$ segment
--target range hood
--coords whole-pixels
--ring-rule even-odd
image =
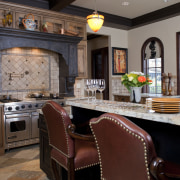
[[[78,71],[77,50],[77,45],[82,39],[81,37],[69,36],[65,35],[48,33],[33,31],[15,29],[7,28],[0,28],[0,50],[1,50],[18,47],[21,48],[26,47],[33,48],[37,48],[49,50],[53,51],[59,54],[59,93],[66,94],[66,96],[74,96],[74,87],[75,79],[78,75]],[[1,70],[0,75],[2,78],[1,74]]]

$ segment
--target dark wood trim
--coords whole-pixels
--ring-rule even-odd
[[[141,26],[155,22],[166,19],[176,16],[180,15],[180,3],[177,3],[175,4],[162,9],[146,14],[142,16],[140,16],[136,18],[132,19],[132,28],[134,28],[140,26]]]
[[[102,35],[93,34],[89,34],[89,36],[87,33],[87,40],[91,40],[97,38],[102,37]]]
[[[98,12],[98,13],[103,15],[105,19],[103,26],[112,27],[116,28],[121,29],[127,30],[130,29],[131,25],[131,19],[122,17],[120,16],[118,16],[106,13],[99,11]],[[69,14],[74,15],[80,16],[85,18],[90,14],[92,14],[94,10],[80,7],[72,5],[70,5],[65,8],[59,11],[61,12]]]
[[[28,6],[40,8],[45,9],[49,9],[49,4],[48,0],[4,0],[2,1],[15,3],[19,4],[22,4]]]
[[[161,73],[164,73],[164,47],[162,42],[159,38],[155,37],[150,37],[152,38],[147,39],[144,43],[141,49],[141,70],[143,73],[143,68],[145,56],[145,51],[146,47],[148,44],[150,42],[154,40],[154,41],[158,42],[158,43],[160,46],[161,50],[160,55],[162,62]],[[147,89],[145,85],[143,88],[143,92],[147,92]]]
[[[146,25],[155,22],[163,20],[176,16],[180,15],[180,10],[179,12],[180,6],[180,2],[175,4],[167,7],[147,14],[131,19],[119,16],[106,13],[98,11],[100,14],[104,15],[105,19],[103,26],[127,30]],[[56,11],[58,11],[69,14],[83,17],[87,17],[87,15],[91,14],[95,10],[80,7],[72,5],[69,4],[75,0],[3,0],[6,1],[20,4],[46,9],[50,9]]]
[[[163,20],[176,16],[178,16],[180,13],[179,8],[180,10],[180,3],[177,3],[173,5],[167,7],[150,13],[137,17],[133,19],[126,18],[119,16],[114,15],[98,11],[100,14],[104,15],[105,19],[103,26],[111,27],[115,28],[122,29],[126,30],[131,29],[145,25],[155,22]],[[94,11],[89,9],[70,5],[60,11],[69,14],[76,15],[80,16],[85,17],[93,12]]]
[[[64,8],[69,5],[76,0],[50,0],[49,3],[49,9],[56,11],[58,11]]]
[[[176,35],[176,45],[177,51],[176,49],[177,55],[177,95],[180,95],[180,86],[179,88],[180,84],[180,32],[177,32]]]

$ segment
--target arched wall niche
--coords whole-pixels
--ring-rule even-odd
[[[0,31],[0,51],[6,49],[18,47],[20,48],[24,47],[37,48],[49,50],[55,52],[59,54],[59,93],[66,94],[66,96],[74,96],[74,87],[75,79],[78,75],[77,53],[77,45],[81,40],[83,38],[78,37],[55,34],[45,33],[25,30],[13,29],[5,28],[1,28]]]

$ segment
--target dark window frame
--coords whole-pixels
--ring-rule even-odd
[[[141,71],[145,73],[146,75],[146,72],[144,72],[144,67],[145,51],[147,46],[151,41],[155,41],[159,44],[160,48],[161,65],[161,73],[164,73],[164,47],[162,41],[158,38],[154,37],[150,37],[152,38],[147,39],[144,43],[141,49]],[[145,93],[149,93],[148,90],[148,86],[144,86],[143,88],[143,92]]]

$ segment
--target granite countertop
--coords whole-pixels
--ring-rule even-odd
[[[145,104],[138,104],[134,103],[124,102],[113,101],[103,100],[101,104],[99,100],[98,99],[96,104],[94,103],[89,103],[87,102],[87,98],[81,98],[77,99],[70,99],[66,101],[66,105],[68,105],[78,107],[105,112],[114,113],[126,116],[131,117],[139,118],[143,120],[149,120],[159,122],[172,124],[176,125],[180,125],[180,113],[166,114],[168,113],[157,113],[151,110],[147,110]]]
[[[170,96],[166,95],[166,96],[162,94],[155,94],[145,93],[141,93],[141,97],[154,98],[152,97],[157,98],[155,97],[159,98],[163,97],[164,98],[180,98],[180,95],[174,95]],[[113,93],[113,97],[114,95],[121,96],[130,96],[130,93],[122,93],[124,94],[118,93]]]

